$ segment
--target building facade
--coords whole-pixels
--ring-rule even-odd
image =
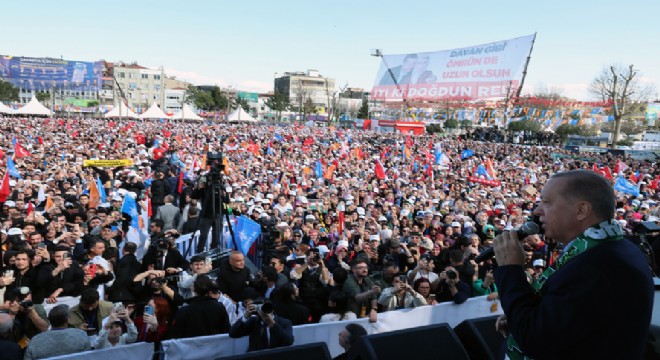
[[[274,79],[274,87],[275,91],[288,95],[292,106],[292,110],[300,112],[307,101],[311,100],[318,114],[327,114],[331,104],[335,90],[335,79],[324,77],[316,70],[308,70],[305,72],[286,72],[281,76]]]
[[[136,63],[129,64],[119,63],[115,63],[113,67],[113,73],[116,80],[114,87],[115,95],[117,100],[122,94],[127,99],[129,108],[135,108],[140,113],[146,111],[152,103],[165,104],[165,78],[163,69],[151,69],[141,66]]]

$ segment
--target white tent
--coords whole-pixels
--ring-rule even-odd
[[[16,111],[0,102],[0,113],[8,114],[12,114]]]
[[[112,110],[105,114],[104,118],[115,118],[120,117],[120,110],[121,112],[121,117],[132,118],[134,119],[139,117],[122,102],[124,101],[120,101],[120,106],[115,106]]]
[[[230,114],[227,118],[228,122],[257,122],[257,120],[255,119],[246,112],[245,112],[241,106],[239,106],[235,111]]]
[[[143,114],[139,115],[139,119],[156,119],[169,118],[158,106],[158,105],[154,102],[150,108],[146,111]]]
[[[29,103],[21,108],[14,112],[14,114],[25,115],[34,115],[49,116],[51,115],[51,111],[40,103],[34,95]]]
[[[203,118],[202,118],[195,114],[188,104],[184,104],[181,112],[176,113],[170,117],[170,119],[175,120],[179,120],[183,119],[188,120],[203,121]]]

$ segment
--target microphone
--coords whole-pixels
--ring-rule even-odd
[[[530,221],[525,223],[519,228],[514,230],[517,234],[520,241],[522,241],[526,237],[530,235],[540,234],[539,233],[541,229],[539,225],[534,222]],[[494,256],[494,249],[495,248],[491,247],[481,252],[481,253],[473,259],[477,263],[482,262],[491,258]]]

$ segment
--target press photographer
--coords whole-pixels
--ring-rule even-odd
[[[174,275],[188,268],[188,263],[175,245],[176,240],[179,235],[177,230],[172,229],[163,233],[162,237],[151,238],[151,244],[143,259],[143,270],[163,270],[169,275]]]
[[[210,166],[210,170],[204,175],[200,177],[196,189],[191,193],[191,198],[200,200],[202,204],[202,208],[197,227],[200,231],[200,236],[198,240],[196,251],[198,253],[203,252],[207,242],[209,230],[211,230],[211,243],[209,249],[214,249],[219,247],[219,242],[222,229],[222,222],[225,209],[223,204],[227,202],[225,198],[223,184],[223,178],[224,166],[222,163],[222,153],[216,152],[207,152],[207,162]]]
[[[229,336],[233,338],[237,338],[249,336],[249,343],[248,352],[266,349],[288,346],[292,345],[294,340],[292,329],[292,323],[287,319],[275,315],[273,305],[270,301],[264,302],[260,299],[245,299],[243,303],[246,309],[243,317],[232,326],[229,332]]]

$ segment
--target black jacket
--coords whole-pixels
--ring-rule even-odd
[[[293,344],[294,340],[292,329],[292,323],[287,319],[274,315],[275,325],[269,329],[270,336],[267,344],[262,339],[262,331],[264,331],[264,325],[259,317],[253,316],[246,320],[243,317],[234,323],[229,332],[229,336],[233,338],[240,338],[245,336],[249,336],[249,344],[248,351],[252,351],[289,346]]]
[[[112,286],[109,290],[109,300],[113,302],[134,302],[136,298],[135,295],[139,290],[133,280],[141,271],[141,264],[133,254],[125,254],[117,263],[114,271],[116,278]]]
[[[649,328],[654,302],[654,285],[644,254],[628,239],[601,244],[575,257],[549,277],[538,296],[529,285],[523,268],[517,265],[499,266],[494,272],[503,310],[506,315],[509,329],[526,355],[538,359],[641,359]]]
[[[229,318],[226,309],[223,304],[214,299],[207,296],[197,296],[188,300],[189,305],[182,307],[178,311],[170,329],[170,338],[185,338],[221,334],[229,332],[230,327]]]
[[[151,200],[152,204],[164,204],[164,197],[170,193],[170,187],[168,182],[164,179],[157,179],[152,182],[150,189],[151,196]]]
[[[43,274],[47,282],[46,287],[46,292],[45,296],[50,296],[53,292],[59,288],[64,289],[60,296],[71,296],[75,297],[81,295],[83,288],[84,273],[79,264],[75,261],[73,261],[70,267],[53,276],[51,272],[55,269],[56,265],[52,264],[45,269],[40,274],[40,279]]]
[[[278,315],[291,321],[293,325],[300,325],[305,324],[309,322],[310,310],[305,306],[294,301],[275,301],[274,304],[275,313]]]

